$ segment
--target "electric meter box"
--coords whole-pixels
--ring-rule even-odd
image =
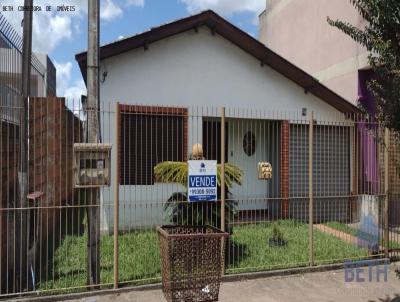
[[[73,147],[74,157],[74,184],[75,188],[90,188],[108,186],[110,185],[111,171],[111,150],[112,146],[111,144],[89,143],[75,143]]]

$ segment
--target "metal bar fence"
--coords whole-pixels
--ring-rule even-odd
[[[100,204],[88,204],[86,191],[75,187],[77,169],[95,168],[91,158],[75,163],[74,144],[86,141],[87,122],[85,108],[80,101],[57,98],[30,98],[29,103],[29,154],[19,154],[18,125],[8,120],[0,121],[1,146],[0,169],[2,173],[0,237],[0,297],[7,298],[17,295],[52,294],[87,290],[94,287],[106,288],[160,282],[160,262],[156,226],[167,224],[198,225],[207,224],[225,229],[230,235],[224,244],[225,253],[224,274],[230,274],[306,266],[398,255],[400,244],[398,207],[399,203],[398,144],[379,124],[362,116],[338,114],[327,117],[299,112],[275,112],[245,108],[185,107],[117,104],[109,102],[101,104],[99,114],[102,143],[112,144],[110,185],[100,188]],[[223,175],[219,179],[218,202],[187,203],[187,159],[195,158],[216,160]],[[92,248],[100,249],[100,284],[88,288],[87,282],[88,262],[87,210],[94,206],[101,212],[100,243]],[[22,156],[29,156],[29,208],[14,207],[17,189],[16,161]],[[21,211],[27,211],[31,219],[25,230],[15,231],[16,218]],[[27,258],[26,283],[21,283],[16,264],[22,256]],[[259,179],[259,163],[270,163],[272,167],[271,179]],[[28,255],[19,255],[16,236],[22,236],[30,247]],[[20,116],[21,107],[1,106],[0,111]],[[202,154],[192,154],[199,150],[191,148],[196,144],[202,144]]]
[[[24,244],[29,242],[33,232],[27,218],[30,206],[18,206],[17,200],[20,199],[18,189],[20,185],[20,181],[18,165],[27,154],[21,154],[20,150],[21,144],[21,132],[22,87],[21,83],[22,63],[22,39],[0,12],[0,130],[1,134],[0,145],[1,158],[0,163],[1,177],[0,202],[0,269],[3,273],[7,270],[7,274],[0,274],[0,283],[2,294],[5,288],[14,293],[22,290],[27,284],[31,274],[28,263],[32,263],[34,254],[24,252]],[[46,94],[46,81],[45,68],[33,54],[31,65],[31,91],[33,96]],[[25,200],[26,196],[21,198]]]

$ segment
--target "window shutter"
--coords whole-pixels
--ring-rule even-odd
[[[154,184],[154,166],[159,163],[165,161],[184,161],[185,159],[187,144],[187,136],[185,123],[187,122],[187,113],[186,109],[179,108],[174,111],[173,108],[157,107],[129,106],[123,104],[121,112],[121,139],[120,154],[121,158],[120,163],[121,175],[120,183],[123,185],[150,185]]]

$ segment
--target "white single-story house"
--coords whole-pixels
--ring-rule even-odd
[[[179,185],[157,183],[154,179],[153,168],[156,163],[167,160],[187,160],[193,143],[203,143],[207,159],[220,159],[220,107],[226,107],[226,161],[240,166],[244,172],[243,184],[232,189],[232,198],[239,201],[239,211],[282,211],[281,200],[289,200],[289,212],[296,218],[306,218],[308,211],[308,122],[311,112],[315,113],[316,128],[314,136],[318,138],[313,159],[319,165],[314,174],[316,196],[332,196],[315,200],[316,216],[321,220],[332,218],[346,220],[349,215],[349,198],[336,196],[348,196],[353,189],[352,141],[353,129],[346,122],[345,114],[359,112],[356,107],[320,83],[314,78],[269,49],[263,44],[212,11],[205,11],[200,13],[103,46],[100,51],[100,97],[103,108],[116,108],[116,102],[120,104],[121,147],[116,151],[115,114],[102,116],[101,125],[103,142],[113,143],[112,166],[115,166],[117,156],[120,157],[120,230],[143,226],[152,226],[163,223],[163,205],[173,192],[184,190]],[[111,188],[102,192],[102,227],[104,231],[113,227],[113,180]],[[268,161],[273,165],[273,179],[267,182],[257,178],[257,162]],[[87,52],[75,55],[85,80]],[[335,120],[342,123],[327,123]]]

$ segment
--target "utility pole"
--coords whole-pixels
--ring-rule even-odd
[[[87,143],[99,143],[99,122],[98,118],[99,90],[99,34],[100,30],[99,23],[99,11],[100,9],[99,0],[88,0],[88,42],[87,65],[87,106],[88,132]],[[88,231],[88,281],[89,289],[95,289],[100,282],[100,227],[99,188],[88,188],[86,192],[87,203]]]
[[[16,230],[15,234],[16,238],[16,262],[15,266],[18,279],[17,281],[21,290],[28,286],[28,266],[29,268],[28,253],[29,239],[26,234],[29,223],[29,216],[27,211],[22,209],[27,207],[28,183],[28,123],[28,99],[30,95],[31,66],[32,46],[32,10],[24,10],[23,29],[22,69],[22,91],[20,121],[20,154],[18,171],[19,195],[17,207],[21,209],[16,212]],[[25,7],[32,7],[34,0],[24,0]]]

